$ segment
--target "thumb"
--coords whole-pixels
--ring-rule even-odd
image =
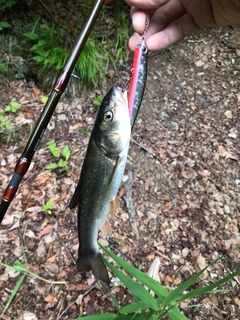
[[[150,9],[157,8],[162,5],[169,1],[167,0],[126,0],[127,3],[138,8],[143,9]]]

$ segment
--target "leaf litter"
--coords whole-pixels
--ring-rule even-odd
[[[239,209],[240,173],[239,164],[240,154],[239,125],[240,88],[239,84],[240,60],[233,38],[240,35],[239,29],[229,27],[208,32],[204,31],[187,39],[164,52],[150,54],[147,86],[141,109],[132,134],[132,140],[125,174],[132,176],[130,183],[124,183],[120,192],[121,207],[110,220],[113,230],[113,237],[106,240],[112,249],[172,290],[222,254],[226,254],[226,258],[204,272],[196,285],[207,285],[227,274],[240,269],[240,224]],[[69,281],[69,288],[59,284],[51,286],[37,279],[26,277],[3,319],[9,319],[13,316],[23,319],[67,319],[77,317],[80,313],[87,314],[100,313],[101,309],[108,312],[116,310],[109,298],[94,281],[90,273],[80,274],[76,272],[74,262],[77,256],[78,243],[76,211],[71,212],[67,207],[76,185],[96,112],[93,102],[99,94],[104,95],[103,89],[96,92],[83,92],[80,97],[73,97],[59,103],[30,168],[23,181],[4,219],[0,236],[0,261],[11,266],[16,260],[27,261],[27,269],[46,279]],[[23,105],[16,117],[11,115],[12,130],[8,138],[1,132],[0,176],[2,193],[9,181],[17,161],[43,106],[41,99],[45,94],[32,84],[20,81],[10,83],[10,88],[1,98],[1,109],[13,100]],[[240,319],[240,305],[238,297],[240,292],[240,279],[237,277],[223,287],[228,293],[219,292],[181,303],[183,313],[191,319]],[[47,147],[47,141],[56,140],[57,147],[61,150],[68,144],[71,153],[67,171],[63,174],[57,170],[48,171],[44,168],[55,159]],[[20,275],[12,270],[0,266],[0,286],[2,293],[0,301],[0,311],[4,307]],[[123,286],[113,278],[112,291],[119,302],[129,303],[133,299]],[[49,199],[53,200],[52,215],[42,212],[42,208]],[[117,77],[126,77],[129,66],[124,66],[125,71],[118,71]],[[19,128],[25,124],[29,127],[15,140]],[[116,74],[108,82],[109,88],[114,82]],[[133,212],[128,206],[130,199],[134,208]],[[198,306],[194,308],[187,308],[194,304]]]

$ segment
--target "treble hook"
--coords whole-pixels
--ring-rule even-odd
[[[131,79],[134,72],[134,68],[132,68],[130,72],[130,74],[124,84],[122,88],[122,92],[125,92],[126,88],[127,90],[127,85],[128,85]]]

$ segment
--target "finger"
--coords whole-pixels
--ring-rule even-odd
[[[146,22],[148,11],[140,9],[135,8],[137,7],[132,7],[131,12],[132,21],[133,27],[136,32],[140,34],[144,34],[143,33],[145,29]]]
[[[174,0],[173,0],[160,7],[156,10],[154,11],[151,17],[147,32],[145,37],[146,39],[151,36],[166,28],[169,24],[183,16],[186,12],[185,8],[182,5],[180,1]]]
[[[189,35],[201,29],[196,25],[196,24],[190,14],[184,14],[184,15],[175,21],[173,22],[160,32],[156,33],[148,38],[146,41],[147,46],[149,51],[156,51],[165,49],[169,47],[180,40],[181,40],[188,35]],[[128,45],[134,45],[132,43]]]
[[[127,3],[135,7],[142,9],[146,9],[157,8],[162,5],[166,3],[169,0],[126,0]]]

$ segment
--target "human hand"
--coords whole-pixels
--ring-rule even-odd
[[[223,26],[233,24],[240,24],[240,0],[126,0],[126,2],[133,6],[131,12],[133,26],[136,32],[143,35],[146,21],[146,16],[149,15],[150,19],[145,38],[147,46],[150,51],[162,50],[172,45],[187,36],[199,30],[209,27]],[[135,41],[133,37],[129,41],[129,46],[131,50],[135,50]]]

